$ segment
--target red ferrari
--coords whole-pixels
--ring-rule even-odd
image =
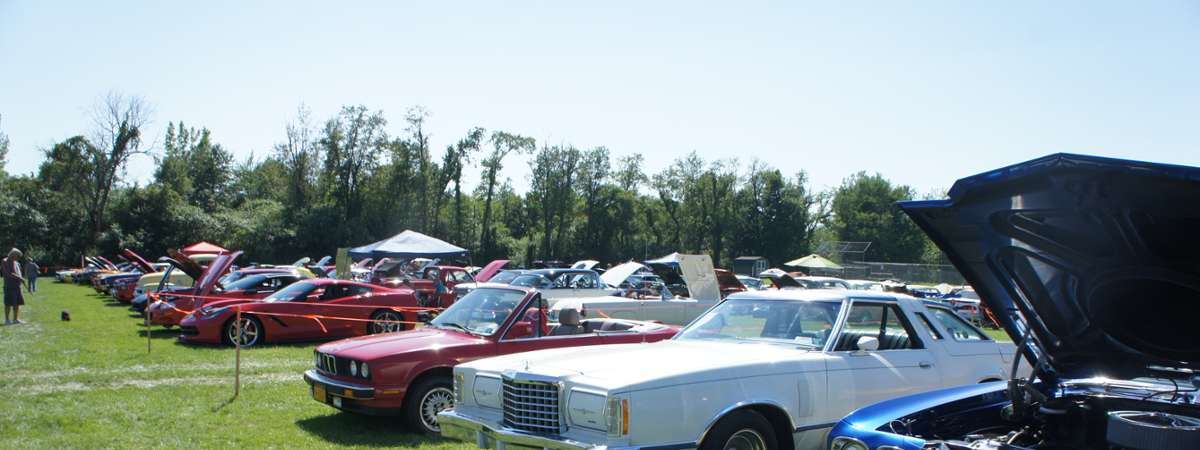
[[[352,281],[321,278],[301,281],[280,290],[260,301],[241,299],[221,300],[208,303],[182,320],[180,339],[187,342],[222,344],[240,343],[244,347],[270,342],[334,339],[401,330],[412,327],[398,322],[416,322],[416,312],[392,309],[397,308],[413,308],[417,306],[416,296],[411,289],[387,287]],[[240,323],[237,317],[239,307],[241,312]]]

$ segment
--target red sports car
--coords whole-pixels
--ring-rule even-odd
[[[417,311],[408,309],[417,307],[416,297],[411,289],[392,288],[352,281],[320,278],[297,282],[259,301],[244,299],[221,300],[208,303],[182,320],[180,339],[187,342],[230,344],[237,342],[246,347],[268,342],[307,340],[334,339],[401,330],[407,327],[400,322],[416,322]],[[242,317],[238,323],[237,313],[240,308]]]
[[[200,274],[191,291],[185,295],[175,296],[164,294],[147,308],[147,312],[150,324],[168,327],[179,325],[183,317],[202,306],[211,299],[218,280],[231,267],[233,263],[242,254],[241,250],[230,254],[222,254],[217,256]]]
[[[410,428],[428,433],[438,433],[437,412],[453,407],[452,369],[455,365],[481,358],[542,349],[603,344],[654,342],[670,338],[678,331],[677,327],[642,321],[602,318],[580,320],[580,313],[573,309],[562,309],[556,324],[547,320],[548,304],[535,289],[495,284],[482,284],[444,311],[426,327],[410,331],[338,341],[320,346],[315,351],[316,368],[306,371],[305,376],[315,400],[345,411],[375,415],[403,415]]]
[[[173,296],[169,295],[162,295],[162,303],[151,306],[151,324],[156,325],[171,326],[178,325],[188,313],[197,310],[207,304],[224,299],[232,299],[255,300],[264,298],[297,281],[308,278],[292,267],[281,267],[277,268],[257,268],[232,271],[220,278],[221,282],[207,278],[207,272],[200,277],[201,282],[191,291],[197,296],[191,297],[191,293]],[[236,252],[225,261],[218,257],[210,267],[218,273],[224,272],[226,267],[236,259],[240,252]]]

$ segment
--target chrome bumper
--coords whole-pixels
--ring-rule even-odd
[[[602,449],[606,447],[580,442],[526,433],[520,431],[500,429],[493,429],[471,418],[459,414],[453,410],[438,413],[438,423],[441,429],[441,434],[446,437],[475,443],[478,448],[493,448],[504,450],[510,447],[561,450],[583,450]]]

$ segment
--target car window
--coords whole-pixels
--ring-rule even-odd
[[[961,318],[956,314],[947,309],[939,308],[928,308],[930,312],[934,317],[949,333],[953,339],[961,341],[973,341],[990,340],[987,336]]]
[[[505,335],[504,339],[508,340],[513,339],[526,339],[543,337],[547,334],[548,328],[548,322],[547,313],[548,305],[547,301],[539,296],[536,300],[529,303],[523,311],[517,311],[520,315]]]
[[[723,302],[706,313],[680,332],[677,338],[681,340],[696,339],[770,342],[804,346],[815,349],[823,348],[829,337],[842,302],[810,302],[775,300],[735,299]]]
[[[923,325],[933,338],[939,340],[943,338],[940,332],[932,323],[928,317],[922,312],[917,312],[916,315],[920,318]]]
[[[292,284],[285,288],[278,291],[264,299],[265,302],[283,302],[304,301],[308,295],[320,295],[320,288],[316,285],[306,282]]]
[[[343,296],[355,296],[364,295],[373,292],[372,288],[367,286],[353,285],[345,285],[343,288]]]
[[[919,341],[915,339],[905,318],[896,305],[883,303],[868,303],[856,302],[851,307],[835,350],[840,351],[850,351],[857,350],[857,342],[859,338],[868,336],[877,338],[879,342],[878,351],[922,348]]]
[[[470,281],[471,279],[468,273],[464,271],[451,271],[448,275],[448,281],[455,283]]]

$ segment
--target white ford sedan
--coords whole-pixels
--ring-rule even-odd
[[[454,368],[455,409],[438,414],[444,435],[476,443],[479,448],[521,446],[568,449],[629,448],[668,450],[691,448],[772,450],[819,447],[832,424],[855,408],[893,397],[947,386],[1005,380],[1015,346],[994,341],[945,306],[906,296],[865,291],[823,290],[753,291],[730,296],[682,330],[674,339],[653,344],[632,344],[558,349],[509,355],[466,363]]]

